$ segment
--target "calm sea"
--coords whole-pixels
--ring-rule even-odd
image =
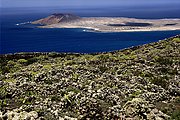
[[[42,29],[30,24],[24,23],[26,22],[33,21],[47,16],[50,14],[60,12],[73,13],[83,17],[103,16],[120,17],[126,17],[145,18],[149,19],[166,18],[180,18],[180,13],[179,15],[180,8],[176,7],[169,9],[164,8],[160,9],[152,10],[144,8],[121,8],[115,7],[113,8],[95,8],[91,9],[83,8],[82,9],[76,8],[12,8],[14,9],[5,8],[1,9],[1,13],[0,17],[1,23],[1,29],[0,34],[1,32],[0,45],[0,54],[12,53],[23,52],[70,52],[87,53],[100,52],[110,51],[122,49],[133,46],[135,46],[157,41],[161,39],[167,38],[175,35],[180,34],[180,31],[168,31],[146,32],[131,32],[111,33],[89,32],[85,31],[82,29]],[[20,24],[18,26],[15,24]]]

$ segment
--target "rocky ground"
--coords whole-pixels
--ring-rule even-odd
[[[118,18],[104,17],[99,17],[93,18],[89,17],[91,18],[82,18],[78,20],[70,22],[65,22],[61,23],[53,24],[42,26],[39,27],[44,28],[82,28],[87,29],[98,32],[125,32],[130,31],[128,32],[141,31],[159,31],[176,30],[180,30],[180,19],[154,19],[156,20],[144,19],[127,18],[123,18],[117,17]],[[150,24],[146,26],[144,26],[140,25],[143,24]],[[137,25],[129,24],[127,23],[133,23]],[[138,25],[139,23],[139,27]]]
[[[0,119],[5,120],[45,120],[74,120],[78,119],[95,120],[110,120],[141,120],[145,119],[152,120],[164,120],[169,119],[180,120],[180,35],[172,38],[166,39],[158,42],[114,52],[91,54],[71,54],[49,53],[24,53],[9,55],[0,55],[0,61],[1,65],[0,70]]]

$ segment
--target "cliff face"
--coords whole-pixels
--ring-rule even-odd
[[[180,115],[180,36],[176,36],[176,37],[145,45],[131,48],[119,51],[105,53],[91,54],[70,54],[48,53],[36,53],[8,55],[1,55],[0,58],[0,119],[10,119],[14,118],[29,119],[70,119],[74,120],[79,119],[90,119],[103,120],[114,119],[153,120],[153,119],[160,120],[173,119],[178,120]]]
[[[32,22],[33,24],[37,24],[48,25],[60,23],[65,22],[72,22],[73,21],[78,20],[81,18],[77,16],[72,14],[66,14],[56,13],[54,14],[53,14],[49,16],[46,18],[45,18]]]

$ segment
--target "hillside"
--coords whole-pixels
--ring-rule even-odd
[[[113,52],[92,54],[77,54],[43,53],[23,53],[8,55],[0,55],[0,61],[1,65],[0,72],[0,119],[21,119],[32,120],[36,119],[63,120],[90,119],[101,120],[112,119],[116,120],[129,119],[138,120],[142,119],[155,120],[173,119],[177,120],[180,119],[180,37],[178,34],[177,36],[157,42]]]
[[[77,20],[81,19],[79,18],[81,17],[71,14],[64,14],[60,13],[57,13],[53,14],[45,18],[32,22],[33,24],[37,24],[48,25],[62,23],[71,22]]]

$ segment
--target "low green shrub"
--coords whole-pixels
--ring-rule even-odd
[[[18,62],[19,63],[23,65],[26,65],[28,61],[25,59],[19,59]]]
[[[151,78],[151,83],[152,83],[156,85],[160,86],[166,89],[168,88],[169,83],[167,78],[165,77],[153,77],[155,78]]]
[[[180,120],[180,110],[177,110],[173,112],[171,116],[171,120]]]
[[[178,43],[180,43],[180,38],[175,38],[172,40]]]

